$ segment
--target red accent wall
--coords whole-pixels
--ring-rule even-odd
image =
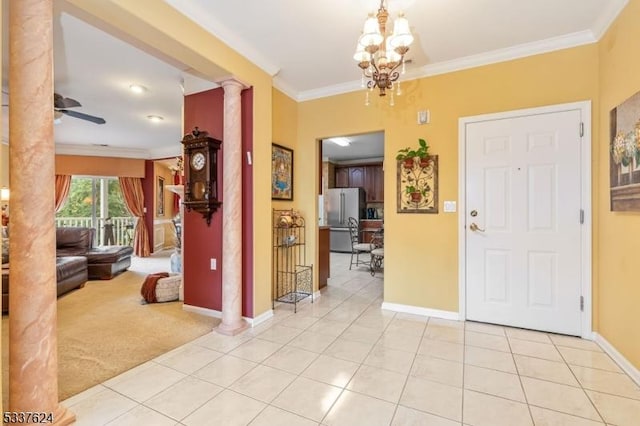
[[[153,233],[154,226],[153,222],[154,202],[155,179],[154,170],[154,162],[150,160],[145,160],[144,168],[145,170],[145,176],[142,180],[142,184],[144,196],[144,206],[146,210],[144,217],[144,220],[148,230],[150,247],[153,253],[154,241],[154,231]]]
[[[243,284],[242,288],[243,294],[242,308],[243,316],[253,318],[253,283],[254,279],[253,274],[253,166],[248,164],[246,153],[252,152],[253,144],[253,89],[251,88],[243,91],[241,96],[242,104],[241,108],[242,114],[242,145],[243,159],[242,163],[243,189],[243,213],[242,217],[243,225],[243,259],[242,263],[243,269]]]
[[[224,255],[222,244],[222,208],[212,215],[211,225],[207,226],[201,214],[194,212],[185,212],[184,221],[184,241],[183,254],[184,262],[185,304],[221,311],[222,307],[222,259]],[[252,151],[253,143],[253,89],[247,89],[242,92],[242,143],[243,213],[242,217],[243,239],[242,282],[243,298],[242,302],[243,316],[253,317],[253,169],[246,162],[246,151]],[[196,126],[209,132],[210,136],[223,141],[218,158],[218,191],[224,204],[222,166],[224,146],[223,131],[224,93],[223,88],[220,88],[186,96],[184,108],[185,131],[191,131]],[[210,266],[210,258],[217,258],[217,270],[211,271]]]
[[[185,211],[184,222],[183,272],[185,285],[184,290],[184,302],[189,305],[221,311],[222,257],[222,212],[221,207],[212,217],[210,227],[200,213]],[[224,93],[222,87],[191,95],[185,96],[184,103],[184,116],[185,132],[190,132],[197,126],[201,130],[205,130],[215,139],[222,140],[223,132],[223,100]],[[218,190],[224,203],[224,195],[222,191],[222,152],[225,148],[223,143],[218,158]],[[210,270],[210,258],[217,258],[217,270]]]

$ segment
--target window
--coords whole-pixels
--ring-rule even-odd
[[[56,227],[72,226],[91,227],[97,230],[95,244],[131,244],[135,219],[131,215],[125,205],[117,178],[100,178],[77,176],[72,176],[71,185],[67,202],[56,216]]]

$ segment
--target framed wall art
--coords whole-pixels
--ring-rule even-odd
[[[156,215],[159,216],[164,216],[164,178],[162,177],[158,177],[157,184],[157,192],[156,199],[157,203],[156,210]]]
[[[397,213],[438,213],[438,155],[431,155],[424,158],[412,158],[408,160],[397,160]]]
[[[610,114],[610,204],[611,211],[640,211],[640,91],[612,110]]]
[[[282,200],[293,201],[293,166],[293,150],[276,144],[272,144],[272,182],[271,191],[273,200]]]

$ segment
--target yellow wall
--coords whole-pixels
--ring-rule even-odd
[[[293,202],[289,201],[272,201],[272,208],[277,209],[288,209],[295,208],[299,193],[307,190],[306,185],[301,182],[298,178],[301,168],[309,166],[309,159],[303,158],[297,150],[298,137],[297,139],[298,107],[297,102],[278,90],[274,88],[272,104],[273,106],[273,125],[272,129],[273,139],[273,143],[293,149],[294,153],[294,188]]]
[[[371,107],[364,106],[364,91],[300,103],[299,109],[298,136],[298,158],[316,158],[317,138],[385,130],[385,281],[384,296],[386,302],[458,312],[458,214],[441,213],[443,200],[458,200],[458,121],[459,117],[591,99],[597,106],[598,64],[595,44],[403,83],[404,95],[396,98],[394,108],[378,98],[372,100]],[[439,214],[396,214],[396,165],[394,157],[399,148],[417,145],[419,137],[427,139],[433,153],[439,155]],[[299,204],[307,216],[316,217],[318,166],[310,164],[299,170],[299,180],[308,190],[297,193]],[[432,123],[422,126],[416,125],[416,112],[420,109],[430,109]]]
[[[637,307],[640,300],[640,272],[637,266],[637,259],[640,252],[640,212],[611,212],[609,208],[609,111],[640,90],[640,58],[637,53],[640,49],[640,27],[637,20],[640,15],[640,0],[631,0],[623,12],[599,43],[600,73],[600,121],[598,153],[601,160],[597,178],[599,197],[595,206],[599,214],[597,230],[599,243],[594,257],[597,259],[598,287],[598,302],[596,306],[599,320],[598,332],[640,370],[640,312]]]

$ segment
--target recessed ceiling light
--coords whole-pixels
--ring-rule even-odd
[[[333,137],[335,138],[330,138],[325,140],[332,142],[337,145],[344,147],[349,146],[351,141],[348,138],[344,137]]]
[[[165,119],[161,116],[155,115],[148,115],[147,118],[148,119],[153,122],[156,123],[158,123],[164,120]]]
[[[137,94],[141,94],[147,91],[147,88],[144,86],[137,84],[131,84],[129,87],[131,91]]]

